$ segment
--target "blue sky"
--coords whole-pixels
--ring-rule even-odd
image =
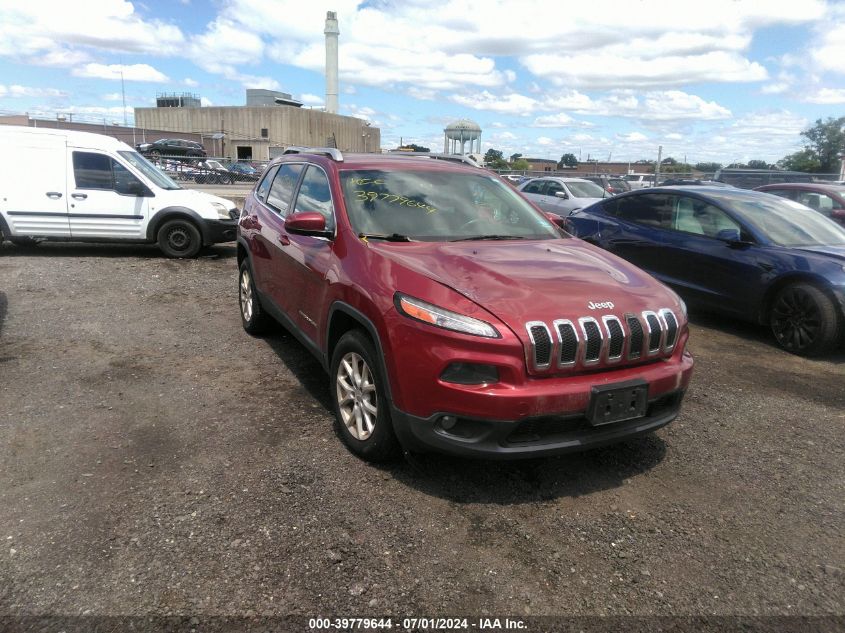
[[[706,3],[627,1],[584,2],[467,0],[440,3],[435,0],[296,0],[181,0],[129,2],[118,0],[40,1],[0,0],[0,113],[23,113],[51,117],[72,112],[76,120],[123,122],[120,74],[124,74],[128,121],[132,123],[132,107],[153,105],[156,92],[194,92],[212,105],[242,105],[247,87],[278,89],[290,93],[312,108],[324,105],[324,20],[327,9],[338,12],[340,31],[340,113],[364,118],[381,129],[383,149],[394,148],[400,139],[443,150],[443,128],[451,121],[469,117],[482,127],[482,148],[557,160],[566,151],[581,157],[621,160],[654,159],[661,144],[664,154],[691,162],[763,159],[772,162],[801,147],[800,132],[819,118],[845,116],[845,3],[815,0],[754,2],[710,0]]]

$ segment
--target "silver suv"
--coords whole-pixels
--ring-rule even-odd
[[[529,180],[519,185],[518,189],[524,196],[543,210],[564,217],[581,208],[586,207],[610,195],[605,192],[601,187],[586,179],[566,177],[543,177]]]

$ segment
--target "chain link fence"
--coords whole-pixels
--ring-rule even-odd
[[[269,161],[236,161],[223,157],[206,157],[166,155],[156,154],[146,156],[154,165],[177,182],[193,182],[199,184],[242,184],[251,185],[258,181],[266,168]]]

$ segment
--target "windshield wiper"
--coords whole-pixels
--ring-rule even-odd
[[[463,238],[459,238],[454,240],[449,240],[455,242],[465,241],[482,240],[515,240],[524,239],[524,236],[502,235],[497,235],[481,235],[471,236]]]
[[[363,240],[374,239],[396,242],[409,242],[414,241],[409,236],[397,233],[387,234],[370,234],[362,232],[358,234],[358,237]]]

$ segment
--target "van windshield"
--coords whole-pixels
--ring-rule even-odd
[[[168,176],[157,168],[138,153],[133,151],[120,151],[117,153],[126,160],[156,185],[162,189],[169,190],[181,189],[181,187]]]

